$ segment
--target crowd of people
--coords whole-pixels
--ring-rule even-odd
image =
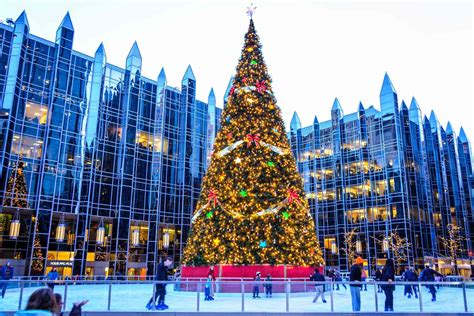
[[[57,268],[52,268],[45,277],[47,287],[39,289],[32,293],[28,300],[25,310],[17,312],[18,315],[28,314],[45,315],[62,315],[63,306],[61,294],[54,293],[54,286],[58,277]],[[385,293],[384,311],[394,311],[393,293],[395,289],[395,277],[396,271],[393,259],[388,258],[382,269],[374,269],[371,274],[378,287],[377,293]],[[405,282],[404,287],[404,296],[419,298],[419,282],[434,282],[444,279],[443,275],[427,265],[421,272],[419,277],[414,267],[405,267],[400,280]],[[166,289],[166,284],[169,280],[168,272],[173,262],[172,257],[167,257],[158,264],[156,278],[159,282],[155,284],[153,295],[146,306],[147,310],[165,310],[169,308],[165,303]],[[361,291],[367,290],[367,275],[364,268],[364,261],[361,257],[357,257],[349,272],[349,286],[353,311],[361,311]],[[314,283],[315,296],[312,303],[316,303],[321,296],[322,303],[326,303],[324,292],[327,281],[332,281],[332,290],[339,291],[341,286],[347,289],[340,272],[335,269],[330,269],[327,273],[327,279],[321,272],[320,268],[316,268],[308,280]],[[255,300],[260,298],[260,288],[263,286],[266,299],[272,297],[273,280],[269,273],[263,280],[260,272],[256,272],[253,285],[252,296]],[[204,300],[213,302],[216,278],[214,266],[209,267],[204,288]],[[0,270],[0,288],[3,299],[7,289],[8,282],[13,276],[14,269],[9,261]],[[88,301],[74,303],[69,315],[77,316],[81,314],[81,309]],[[431,300],[436,302],[436,295],[439,285],[432,284],[425,285],[431,295]],[[179,283],[181,272],[179,267],[174,274],[175,290],[179,290]]]

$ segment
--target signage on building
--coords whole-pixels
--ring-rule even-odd
[[[49,261],[48,264],[49,266],[60,267],[72,267],[73,262],[71,261]]]

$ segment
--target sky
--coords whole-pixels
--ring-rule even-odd
[[[288,128],[294,110],[298,112],[303,126],[310,125],[317,114],[319,121],[328,120],[334,97],[338,98],[346,114],[356,111],[359,100],[367,107],[373,105],[380,109],[379,96],[384,73],[388,73],[401,101],[409,102],[415,95],[423,113],[428,116],[433,109],[443,127],[449,120],[457,133],[462,125],[469,137],[474,143],[473,76],[473,57],[472,2],[468,0],[377,0],[354,1],[344,0],[286,0],[257,0],[254,21],[263,46],[263,54],[273,81],[273,89]],[[84,0],[0,0],[0,19],[17,18],[23,9],[27,11],[32,34],[54,41],[55,32],[65,13],[69,10],[75,30],[73,49],[92,56],[101,42],[106,46],[107,62],[122,67],[133,42],[137,40],[143,59],[142,74],[149,78],[156,79],[161,68],[165,68],[169,86],[178,87],[189,63],[197,79],[197,98],[206,102],[211,86],[215,90],[218,106],[222,107],[222,99],[230,78],[234,74],[250,19],[245,12],[251,1],[237,0],[104,0],[100,1]]]

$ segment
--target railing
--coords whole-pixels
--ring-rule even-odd
[[[335,282],[330,281],[316,282],[299,279],[283,280],[274,279],[271,284],[273,292],[272,301],[279,311],[306,312],[340,312],[348,309],[346,305],[351,306],[350,285],[367,286],[367,290],[362,292],[362,312],[377,312],[385,310],[379,306],[386,297],[378,292],[379,286],[394,285],[398,288],[395,292],[399,297],[406,285],[418,290],[418,304],[415,299],[406,301],[413,305],[402,304],[398,298],[393,302],[397,311],[421,312],[440,311],[440,307],[447,308],[447,312],[466,312],[474,310],[474,283],[470,282],[374,282],[349,282],[345,281]],[[63,307],[65,311],[69,302],[84,299],[90,299],[93,304],[85,305],[84,310],[99,310],[103,311],[139,309],[144,310],[149,295],[155,296],[155,284],[167,284],[168,294],[166,298],[179,305],[176,311],[190,312],[195,311],[210,311],[211,304],[220,311],[238,312],[257,311],[259,306],[253,298],[250,301],[248,296],[256,285],[261,289],[265,281],[227,280],[217,280],[211,285],[217,294],[215,303],[203,303],[203,293],[207,282],[202,279],[182,279],[177,281],[146,281],[94,280],[59,280],[54,282],[56,291],[63,296]],[[5,298],[0,305],[0,311],[12,311],[22,309],[26,304],[27,296],[39,287],[45,286],[53,281],[47,280],[34,280],[30,278],[15,280],[1,281],[10,285]],[[448,298],[449,307],[444,302],[439,306],[427,302],[429,293],[424,289],[432,286],[436,287],[440,285],[443,289],[439,295]],[[315,287],[323,285],[329,298],[329,304],[319,305],[307,304],[314,295]],[[122,296],[127,297],[127,305],[130,298],[130,293],[141,301],[140,306],[126,305],[122,306],[123,301]],[[194,296],[195,304],[188,303]],[[310,310],[311,306],[317,306],[318,309]],[[339,287],[342,291],[336,291],[334,287]],[[341,288],[348,286],[346,292]],[[268,304],[262,311],[267,311]],[[152,310],[156,309],[153,303]],[[187,302],[186,307],[183,302]]]

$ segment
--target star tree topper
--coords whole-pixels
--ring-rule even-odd
[[[248,8],[247,6],[247,14],[251,19],[253,18],[253,14],[254,14],[257,7],[256,7],[252,2]]]

